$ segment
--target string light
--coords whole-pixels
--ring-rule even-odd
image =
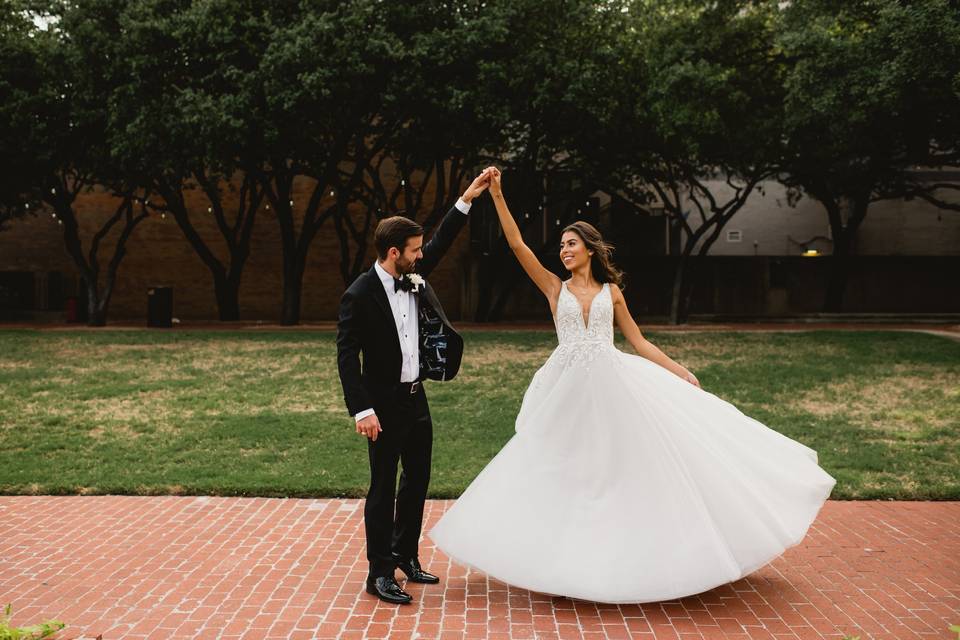
[[[265,207],[267,211],[268,210],[270,209],[270,205],[268,204],[267,203]]]
[[[289,201],[289,205],[292,206],[294,205],[294,201],[292,199]]]
[[[208,207],[208,213],[212,213],[212,207]]]
[[[330,194],[331,197],[335,195],[335,191],[331,189]]]
[[[161,216],[162,219],[165,219],[165,213],[162,213]]]

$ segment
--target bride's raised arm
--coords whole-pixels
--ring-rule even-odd
[[[508,208],[502,193],[501,184],[501,172],[493,166],[492,170],[489,191],[495,205],[499,220],[509,246],[518,259],[525,272],[547,298],[552,308],[560,293],[561,279],[548,270],[542,265],[533,252],[524,242],[520,231]]]

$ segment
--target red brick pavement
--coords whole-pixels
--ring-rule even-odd
[[[13,602],[15,625],[55,617],[69,623],[61,638],[103,634],[103,639],[155,639],[392,638],[683,639],[839,639],[845,634],[881,639],[956,638],[947,627],[960,621],[960,502],[827,502],[803,543],[743,580],[679,600],[639,605],[605,605],[545,596],[509,586],[453,565],[426,541],[420,550],[425,566],[442,577],[440,586],[407,585],[416,602],[406,607],[389,606],[364,593],[362,501],[244,498],[91,496],[87,497],[0,497],[0,603]],[[435,522],[450,502],[429,502],[426,526]]]

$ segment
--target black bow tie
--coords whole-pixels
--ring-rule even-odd
[[[409,292],[414,288],[414,285],[408,278],[403,277],[399,278],[394,278],[394,292],[401,290]]]

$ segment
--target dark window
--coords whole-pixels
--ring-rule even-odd
[[[21,272],[5,271],[0,273],[0,314],[9,315],[9,312],[25,310],[31,310],[35,308],[35,295],[34,274],[30,272]]]

